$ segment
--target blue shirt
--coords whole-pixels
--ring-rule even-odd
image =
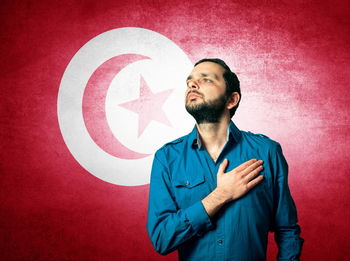
[[[231,121],[228,131],[228,141],[215,163],[209,155],[205,148],[200,145],[196,128],[189,134],[165,145],[156,152],[152,168],[150,187],[147,229],[154,248],[162,255],[178,249],[180,260],[222,260],[255,261],[266,260],[266,251],[269,231],[275,231],[275,239],[279,247],[278,260],[299,260],[303,240],[299,237],[300,229],[297,223],[297,215],[295,206],[289,190],[287,181],[288,167],[279,144],[265,136],[239,130]],[[260,173],[264,176],[264,180],[242,197],[227,204],[212,218],[208,216],[201,202],[210,192],[216,188],[216,177],[219,166],[226,157],[229,161],[226,173],[244,162],[253,158],[264,160],[264,170]]]

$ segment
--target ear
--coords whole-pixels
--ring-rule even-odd
[[[229,96],[226,106],[228,110],[230,110],[235,107],[238,103],[240,99],[240,96],[238,92],[234,92]]]

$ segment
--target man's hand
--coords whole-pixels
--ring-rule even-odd
[[[216,188],[226,202],[237,199],[245,194],[256,185],[263,180],[263,176],[257,176],[262,169],[263,169],[262,165],[263,161],[254,159],[248,161],[242,164],[236,168],[226,173],[224,172],[226,168],[228,163],[226,158],[221,164],[218,171],[217,176],[217,188]]]
[[[236,168],[226,173],[225,172],[228,162],[227,158],[221,164],[218,171],[217,176],[217,186],[215,190],[202,200],[203,205],[209,216],[213,216],[225,203],[235,200],[241,197],[264,179],[262,175],[257,176],[263,169],[262,165],[264,161],[253,159],[245,162]]]

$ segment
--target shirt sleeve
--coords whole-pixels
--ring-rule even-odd
[[[288,186],[288,165],[283,155],[281,147],[278,143],[272,152],[271,156],[275,181],[274,184],[274,221],[271,230],[275,232],[275,240],[278,246],[278,251],[277,260],[300,260],[301,251],[304,240],[300,236],[301,231],[297,221],[298,221],[296,208]]]
[[[162,155],[158,152],[154,158],[151,175],[148,212],[147,231],[154,247],[157,252],[163,255],[167,254],[175,250],[183,243],[195,236],[201,234],[212,227],[212,224],[209,217],[200,201],[184,209],[179,209],[175,200],[168,168],[164,161],[160,159]]]

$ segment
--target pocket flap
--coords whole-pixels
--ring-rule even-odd
[[[186,179],[184,176],[182,179],[178,179],[174,180],[174,185],[177,187],[184,187],[191,188],[203,183],[204,183],[205,179],[203,175],[197,175],[197,176]]]

